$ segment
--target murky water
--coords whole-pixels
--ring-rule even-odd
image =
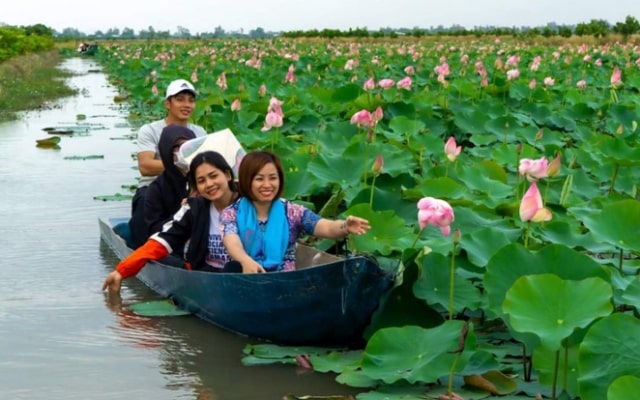
[[[334,376],[315,373],[299,374],[294,366],[243,367],[241,361],[244,344],[254,342],[227,332],[193,317],[149,318],[137,317],[108,303],[100,287],[104,277],[117,264],[117,259],[100,239],[97,220],[99,216],[120,216],[129,214],[130,201],[108,202],[94,200],[94,196],[129,192],[121,187],[135,183],[136,171],[131,155],[135,150],[134,142],[125,138],[133,132],[126,124],[126,110],[116,107],[112,100],[116,93],[93,60],[76,58],[66,61],[62,66],[78,73],[68,83],[80,90],[80,95],[61,101],[55,109],[27,113],[20,121],[0,125],[0,399],[242,399],[281,399],[285,394],[309,395],[349,394],[355,391],[334,382]],[[62,135],[59,149],[36,148],[34,140],[51,137],[43,128],[73,126],[78,124],[91,127],[88,132],[77,135]],[[124,282],[122,293],[123,304],[158,298],[135,278]],[[87,116],[86,120],[75,122],[79,113]],[[104,158],[76,159],[96,155]]]

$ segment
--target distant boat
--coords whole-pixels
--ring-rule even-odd
[[[362,335],[379,303],[381,296],[393,286],[394,273],[381,268],[377,263],[365,257],[340,258],[299,243],[297,255],[298,270],[293,271],[252,274],[193,271],[159,262],[150,262],[136,275],[140,280],[162,296],[169,297],[181,308],[205,320],[230,331],[284,345],[348,346],[353,347],[361,346],[364,342]],[[101,218],[99,222],[102,238],[121,259],[131,253],[123,238],[114,231],[114,227],[126,227],[128,218]]]

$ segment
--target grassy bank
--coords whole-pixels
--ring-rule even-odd
[[[31,110],[49,107],[51,102],[62,97],[73,95],[76,91],[64,85],[64,78],[70,76],[69,72],[57,69],[61,59],[58,49],[52,51],[16,57],[0,64],[0,121],[15,119],[17,111]]]

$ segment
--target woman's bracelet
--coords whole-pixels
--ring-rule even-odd
[[[347,226],[347,220],[344,220],[341,225],[341,229],[344,234],[347,235],[349,234]]]

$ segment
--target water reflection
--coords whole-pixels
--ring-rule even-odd
[[[112,296],[104,294],[107,305],[117,317],[118,325],[114,329],[123,342],[130,346],[159,349],[162,368],[170,379],[167,384],[167,388],[190,387],[197,399],[280,399],[290,393],[298,395],[340,395],[356,394],[354,390],[332,381],[334,376],[328,374],[312,373],[300,375],[295,366],[289,365],[255,366],[243,366],[241,362],[243,348],[248,343],[260,343],[220,329],[193,316],[157,318],[140,317],[127,310],[125,305],[138,301],[158,298],[154,294],[137,280],[131,279],[123,282],[123,294],[127,300],[123,302],[119,295]],[[100,249],[105,265],[114,265],[118,260],[105,243],[101,241]],[[105,268],[105,274],[111,270]]]

